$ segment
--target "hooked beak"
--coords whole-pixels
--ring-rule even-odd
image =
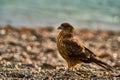
[[[63,26],[60,26],[56,29],[63,29]]]

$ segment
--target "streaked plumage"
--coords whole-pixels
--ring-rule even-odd
[[[101,61],[100,60],[96,58],[96,56],[92,51],[85,47],[85,46],[82,41],[81,41],[74,37],[74,28],[71,24],[67,23],[62,23],[60,27],[58,27],[58,29],[62,29],[61,30],[57,38],[57,44],[58,50],[62,57],[66,60],[68,64],[68,68],[72,68],[76,65],[83,62],[86,63],[93,63],[91,62],[95,63],[104,68],[107,70],[111,70],[112,72],[112,67],[106,63]]]

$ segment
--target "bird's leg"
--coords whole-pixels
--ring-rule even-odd
[[[71,67],[67,67],[69,68],[66,68],[63,74],[66,75],[64,74],[71,72],[69,71],[73,71],[73,68]]]
[[[76,70],[74,69],[76,68],[72,67],[71,66],[70,71],[74,72]]]
[[[68,72],[70,72],[68,73],[74,75],[74,74],[76,71],[74,67],[70,67],[72,68],[69,68]]]

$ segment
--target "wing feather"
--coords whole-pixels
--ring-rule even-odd
[[[71,39],[68,39],[70,40],[63,40],[63,44],[64,43],[66,47],[65,47],[69,57],[73,57],[77,58],[82,61],[87,63],[88,61],[88,63],[91,62],[91,59],[96,56],[93,52],[84,46],[84,44],[80,44],[80,42],[79,41],[74,39],[75,40]],[[86,50],[83,50],[84,49]]]
[[[78,55],[80,51],[81,53],[83,49],[83,47],[79,44],[78,43],[78,42],[74,40],[66,39],[68,40],[63,40],[63,42],[65,45],[66,51],[68,51],[68,54],[71,55]]]

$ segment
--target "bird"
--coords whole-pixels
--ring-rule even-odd
[[[75,37],[74,33],[74,31],[75,33],[74,28],[70,23],[65,22],[61,24],[58,28],[59,31],[60,29],[60,31],[57,37],[57,43],[56,41],[58,51],[63,58],[64,58],[67,63],[68,67],[68,69],[72,69],[71,68],[73,69],[77,64],[86,63],[94,63],[104,68],[108,71],[113,71],[113,67],[106,63],[100,60],[91,50],[87,48],[83,42]]]

